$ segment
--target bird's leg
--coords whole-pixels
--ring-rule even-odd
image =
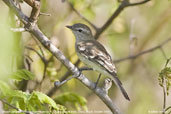
[[[96,82],[95,83],[95,90],[96,88],[98,83],[101,77],[101,73],[100,73]]]
[[[79,68],[80,73],[79,76],[81,75],[82,71],[90,70],[94,70],[91,68],[86,67],[83,67]]]
[[[78,76],[72,76],[61,82],[59,81],[57,81],[53,84],[58,87],[62,85],[67,82],[73,78],[78,77],[81,75],[82,71],[87,70],[94,70],[92,68],[84,67],[77,69],[80,71]]]
[[[78,69],[80,70],[80,72],[88,70],[94,70],[91,68],[86,67],[82,67]]]

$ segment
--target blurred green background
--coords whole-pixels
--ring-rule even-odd
[[[171,0],[154,0],[139,6],[129,7],[124,10],[105,31],[97,41],[101,42],[112,56],[113,60],[117,60],[130,55],[134,55],[144,50],[149,49],[157,45],[171,37]],[[19,69],[28,68],[28,65],[25,58],[30,57],[30,70],[35,76],[33,80],[30,80],[25,83],[25,91],[34,91],[32,90],[40,91],[46,94],[54,87],[54,80],[60,80],[68,70],[46,50],[42,47],[46,59],[50,59],[47,69],[46,75],[41,85],[37,84],[43,79],[43,75],[44,65],[39,56],[34,52],[27,49],[26,46],[34,48],[37,52],[41,53],[39,48],[32,35],[26,32],[18,33],[11,31],[11,28],[19,27],[18,21],[14,15],[2,1],[0,1],[0,7],[1,11],[0,20],[0,79],[7,82],[12,86],[15,82],[8,76]],[[113,85],[109,91],[109,95],[122,112],[126,114],[146,114],[154,110],[161,111],[163,104],[163,91],[158,82],[158,78],[159,72],[163,69],[166,62],[166,58],[171,58],[171,41],[162,47],[166,56],[165,57],[160,49],[159,49],[132,60],[128,60],[116,63],[116,69],[117,67],[119,77],[128,93],[130,97],[131,101],[129,102],[125,100],[119,90]],[[75,13],[69,6],[67,2],[63,2],[60,0],[41,0],[41,12],[49,13],[52,16],[40,16],[38,22],[39,27],[42,31],[64,54],[68,58],[74,63],[77,59],[74,46],[75,40],[72,32],[65,27],[67,25],[71,25],[75,23],[83,23],[88,24]],[[74,7],[85,17],[100,28],[118,7],[119,3],[115,0],[109,0],[105,1],[99,0],[70,0]],[[90,90],[77,80],[72,79],[57,90],[54,94],[50,96],[52,98],[66,92],[71,92],[83,96],[87,101],[87,106],[88,110],[109,110],[101,100]],[[87,71],[83,73],[91,80],[95,82],[98,76],[98,73],[91,71]],[[25,3],[21,3],[21,9],[26,15],[30,15],[31,7]],[[171,106],[171,94],[167,98],[166,106]],[[18,83],[19,89],[23,87],[22,83]],[[105,78],[105,77],[100,80],[100,86]],[[131,0],[131,2],[137,2],[141,0]],[[69,105],[65,107],[72,109]],[[81,63],[79,67],[84,66]],[[95,32],[92,27],[93,34]]]

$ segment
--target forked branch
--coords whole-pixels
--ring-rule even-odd
[[[28,28],[26,28],[26,30],[35,36],[47,50],[48,50],[59,60],[71,71],[76,78],[76,79],[80,80],[83,84],[93,91],[108,107],[112,112],[114,114],[121,114],[121,113],[114,103],[112,101],[105,91],[101,88],[97,87],[95,89],[95,84],[89,80],[79,71],[77,67],[70,62],[63,54],[59,49],[54,46],[51,42],[40,30],[37,25],[38,24],[30,24],[30,27]],[[29,22],[29,18],[20,10],[16,7],[12,0],[3,0],[9,7],[9,8],[13,10],[14,12],[23,23],[25,25],[27,25]]]

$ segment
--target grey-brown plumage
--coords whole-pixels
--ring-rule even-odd
[[[71,29],[74,34],[76,38],[76,41],[75,46],[77,54],[81,61],[83,62],[90,67],[99,72],[105,75],[106,75],[110,76],[115,83],[120,89],[122,93],[127,100],[130,100],[127,94],[127,93],[123,87],[121,82],[118,78],[116,74],[117,72],[115,68],[115,66],[112,61],[111,57],[103,46],[99,42],[94,39],[90,29],[89,28],[89,27],[83,24],[77,23],[79,24],[75,24],[72,26],[66,26]]]

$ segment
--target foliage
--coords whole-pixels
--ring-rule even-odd
[[[169,95],[169,87],[171,86],[171,67],[167,67],[167,63],[164,69],[161,70],[161,72],[159,73],[159,77],[158,76],[159,84],[162,87],[164,86],[164,84],[166,84],[167,95]],[[167,62],[168,63],[168,62]]]
[[[87,102],[85,98],[81,96],[74,93],[67,92],[65,93],[64,93],[58,96],[54,99],[56,103],[58,103],[62,105],[67,106],[68,102],[71,106],[75,106],[76,109],[79,110],[81,109],[81,107],[85,110],[87,110],[86,102],[87,104]]]
[[[74,93],[64,93],[55,98],[55,100],[52,99],[43,93],[42,92],[34,91],[31,93],[23,92],[19,90],[15,90],[11,89],[9,85],[3,81],[0,81],[0,97],[1,99],[5,99],[9,102],[8,103],[13,105],[19,109],[26,111],[26,110],[33,111],[39,111],[37,110],[46,111],[60,111],[64,113],[66,113],[66,108],[63,106],[62,105],[65,105],[70,102],[71,106],[74,105],[77,110],[81,110],[81,106],[84,110],[87,110],[86,103],[87,102],[85,98],[81,96]],[[16,80],[17,81],[28,80],[32,80],[34,77],[34,75],[29,71],[25,69],[20,69],[22,70],[18,70],[10,75],[12,79]],[[5,105],[5,109],[8,110],[9,110],[9,106]],[[60,103],[61,105],[59,105]]]
[[[42,57],[48,60],[46,72],[44,72],[44,64],[38,55],[34,52],[23,47],[28,46],[34,49],[38,52],[40,52],[40,48],[31,35],[24,32],[14,32],[9,29],[14,28],[18,28],[23,27],[21,23],[18,25],[18,19],[14,18],[13,11],[12,13],[2,1],[0,4],[1,11],[0,20],[0,40],[1,38],[0,47],[0,79],[6,80],[0,82],[0,97],[9,103],[17,107],[28,110],[26,107],[33,110],[42,109],[48,110],[55,109],[54,100],[45,97],[43,92],[49,93],[54,88],[53,84],[54,80],[59,80],[66,76],[68,70],[55,57],[52,59],[48,59],[51,55],[46,49],[41,46],[44,53]],[[170,37],[171,23],[171,13],[170,0],[153,0],[139,6],[126,8],[118,15],[100,36],[99,40],[106,48],[112,56],[113,60],[117,60],[131,55],[135,55],[153,47],[156,46]],[[167,94],[170,86],[170,67],[168,66],[161,70],[161,67],[165,61],[165,58],[171,57],[170,48],[171,50],[171,46],[169,43],[157,51],[151,52],[135,59],[127,60],[124,62],[118,62],[116,65],[119,77],[123,83],[131,98],[131,102],[124,105],[122,105],[125,100],[121,97],[119,92],[115,94],[109,92],[109,96],[123,102],[118,102],[120,110],[125,109],[122,113],[129,114],[144,114],[151,110],[161,110],[161,96],[156,95],[156,91],[160,91],[155,84],[157,74],[160,85],[165,87],[167,82]],[[100,29],[121,4],[120,0],[110,0],[106,1],[94,0],[62,0],[43,0],[41,3],[41,12],[51,14],[51,16],[41,16],[37,22],[43,33],[44,33],[48,36],[52,43],[56,45],[72,63],[76,62],[77,58],[76,54],[72,55],[75,51],[73,34],[64,26],[76,23],[85,23],[91,27],[84,19],[75,13],[67,2],[69,1],[79,13],[95,25]],[[62,93],[66,91],[73,91],[76,93],[80,93],[89,99],[97,96],[87,89],[79,89],[85,87],[73,79],[59,88],[50,96],[54,96],[58,93],[56,104],[58,108],[63,104],[68,109],[73,108],[78,110],[84,107],[80,102],[79,95],[72,93]],[[23,92],[18,90],[14,90],[5,82],[8,80],[13,86],[13,79],[18,82],[19,87],[23,87],[22,85],[26,86],[25,89],[29,91],[34,91],[31,93]],[[104,104],[95,99],[88,101],[90,105],[89,107],[94,109],[94,107],[98,109],[104,110],[107,108],[102,106]],[[25,14],[29,16],[31,9],[26,3],[18,5]],[[94,76],[96,72],[84,72],[85,74],[90,80],[95,81],[98,76]],[[132,35],[137,38],[137,44],[130,43]],[[32,73],[22,68],[28,68],[29,65]],[[142,0],[132,0],[131,3],[135,3]],[[171,100],[167,98],[167,104],[170,105]],[[6,111],[12,108],[5,105],[5,106]],[[39,84],[42,78],[44,73],[45,79]],[[26,59],[28,60],[28,64],[23,64]],[[22,105],[28,102],[32,105]],[[40,87],[42,92],[36,91]],[[91,104],[100,104],[92,107]],[[13,20],[9,24],[8,20]],[[166,83],[162,83],[163,78]],[[96,31],[92,31],[94,35]],[[160,72],[158,77],[159,70]]]
[[[33,80],[34,76],[34,74],[29,71],[25,69],[21,69],[19,70],[18,70],[15,72],[11,74],[11,78],[16,79],[14,80],[20,81],[24,79],[25,80]]]
[[[63,106],[55,103],[54,100],[49,97],[43,93],[41,92],[34,91],[30,94],[25,92],[23,92],[19,90],[14,90],[9,87],[5,82],[1,81],[0,82],[0,98],[5,98],[8,102],[9,103],[13,105],[22,110],[37,111],[39,110],[44,111],[48,110],[49,111],[53,111],[53,110],[57,111],[61,111],[65,112],[66,108]],[[7,106],[4,107],[9,110],[9,107]],[[44,104],[48,104],[48,108],[46,105]]]

